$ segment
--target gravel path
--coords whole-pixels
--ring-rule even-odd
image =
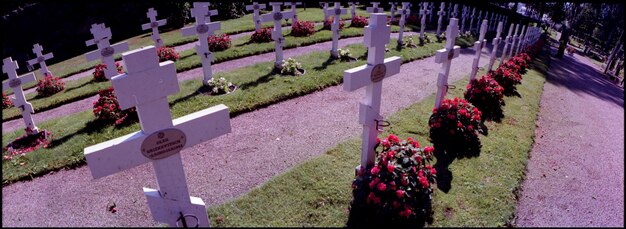
[[[321,154],[338,143],[347,139],[360,136],[361,127],[358,123],[358,103],[364,95],[364,89],[346,93],[340,85],[237,116],[231,120],[232,132],[215,140],[205,142],[182,151],[183,158],[190,194],[202,198],[209,207],[242,195],[271,178],[306,160]],[[152,219],[141,187],[157,187],[151,165],[143,165],[94,181],[86,165],[72,170],[64,170],[28,181],[15,183],[3,188],[3,224],[7,226],[56,226],[61,227],[90,226],[153,226],[157,225]],[[434,63],[434,56],[402,65],[399,74],[384,81],[382,113],[387,116],[434,93],[436,88],[436,78],[441,65]],[[450,83],[469,74],[474,51],[464,48],[458,58],[453,60],[450,78]],[[109,202],[116,202],[118,212],[114,214],[107,211],[106,207]],[[481,66],[488,62],[487,52],[483,52]]]
[[[596,66],[584,57],[575,54],[571,56],[566,54],[562,61],[553,58],[547,82],[544,86],[534,144],[527,167],[527,174],[520,193],[516,216],[517,226],[524,227],[624,227],[624,90],[607,80]],[[552,49],[553,55],[557,51]]]
[[[49,110],[34,114],[33,118],[36,123],[40,123],[44,121],[72,114],[86,110],[92,109],[92,103],[98,99],[98,95],[93,96]],[[214,73],[225,71],[229,71],[238,68],[243,67],[270,60],[274,60],[275,56],[274,52],[241,58],[212,65],[212,69]],[[305,54],[316,51],[330,50],[332,41],[328,41],[311,45],[288,49],[283,51],[284,59]],[[180,81],[188,80],[202,77],[202,68],[198,67],[190,70],[178,73],[177,76]],[[2,123],[2,134],[11,132],[19,128],[23,128],[23,121],[21,118],[8,121]],[[339,40],[339,47],[343,47],[352,44],[363,43],[363,37],[353,37]],[[406,36],[418,34],[413,32],[405,32]],[[397,38],[399,33],[392,33],[392,38]]]

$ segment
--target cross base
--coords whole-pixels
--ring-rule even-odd
[[[179,200],[173,200],[162,198],[158,190],[144,187],[143,189],[151,212],[154,220],[160,222],[166,223],[171,227],[183,227],[183,223],[180,218],[182,213],[186,221],[187,227],[209,227],[210,223],[203,200],[197,197],[190,197],[189,201]]]
[[[339,52],[336,50],[330,50],[330,55],[331,57],[336,59],[339,58]]]

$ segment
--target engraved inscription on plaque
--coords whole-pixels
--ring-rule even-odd
[[[41,56],[40,56],[38,57],[37,58],[37,62],[41,62],[45,61],[45,57]]]
[[[104,57],[108,57],[113,55],[114,53],[114,48],[110,47],[107,47],[101,50],[101,55]]]
[[[274,13],[273,18],[276,22],[277,21],[283,19],[283,17],[282,13],[278,12],[276,13]]]
[[[177,129],[171,128],[152,133],[144,139],[141,145],[141,153],[147,158],[153,160],[157,160],[161,159],[166,158],[179,152],[182,150],[186,143],[186,138],[185,133]]]
[[[254,4],[253,8],[256,10],[260,9],[259,8],[259,5],[258,4]]]
[[[13,87],[11,88],[19,86],[21,83],[21,79],[17,78],[15,79],[11,79],[9,82],[9,87]]]
[[[198,25],[196,28],[197,33],[200,34],[208,32],[209,28],[208,29],[208,25],[204,24],[200,24],[202,25]]]
[[[155,28],[158,27],[158,22],[151,22],[151,28]]]
[[[335,9],[335,15],[340,15],[341,13],[341,9]]]
[[[385,78],[386,71],[386,66],[383,64],[378,64],[374,66],[371,73],[371,81],[374,82],[378,82]]]

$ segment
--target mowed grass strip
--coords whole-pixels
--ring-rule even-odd
[[[48,110],[98,94],[98,90],[111,86],[109,82],[98,82],[91,80],[94,77],[88,76],[77,80],[66,82],[66,90],[63,91],[49,97],[38,97],[36,93],[31,93],[26,96],[28,101],[32,104],[36,113]],[[214,52],[214,61],[211,63],[217,63],[249,56],[272,52],[274,51],[274,42],[260,43],[249,43],[250,36],[244,36],[233,41],[231,48],[222,51]],[[285,49],[289,49],[328,41],[332,40],[332,34],[330,30],[320,30],[323,26],[316,26],[318,32],[308,37],[294,37],[289,35],[290,29],[283,32],[286,37]],[[181,58],[175,62],[177,71],[180,72],[196,68],[201,66],[200,58],[196,55],[195,49],[180,52]],[[12,120],[21,117],[21,111],[16,107],[3,110],[2,117],[2,121]],[[341,32],[341,38],[363,36],[364,28],[358,28],[346,27]],[[396,32],[400,28],[397,26],[392,26],[392,31]],[[406,27],[405,30],[410,30]],[[79,88],[81,90],[74,90]]]
[[[90,69],[101,62],[98,60],[88,62],[83,54],[48,66],[49,70],[57,77],[64,78],[74,74],[82,72]],[[247,14],[239,18],[220,21],[222,29],[217,33],[223,33],[231,35],[244,32],[255,31],[255,26],[252,19],[252,14]],[[160,37],[164,42],[164,46],[177,46],[196,41],[198,36],[193,36],[183,37],[181,33],[181,28],[173,30],[165,31],[160,32]],[[297,12],[299,20],[322,22],[324,18],[322,9],[318,8],[309,8],[305,9],[298,7]],[[151,31],[143,34],[132,37],[126,40],[128,42],[130,50],[154,44],[151,38]],[[356,13],[360,16],[369,16],[365,11],[357,8]],[[34,87],[37,83],[29,83],[24,86],[25,89]],[[291,24],[291,19],[287,22],[283,20],[281,25],[286,26]],[[35,70],[36,77],[39,79],[43,78],[39,71]],[[273,22],[267,22],[262,24],[264,27],[269,26],[273,26]],[[121,59],[121,54],[115,54],[114,57],[117,61]],[[346,15],[342,15],[342,19],[350,19],[350,13]],[[5,90],[8,94],[12,94],[12,89]],[[270,6],[268,11],[263,11],[264,14],[272,10]],[[189,23],[184,27],[193,25],[196,23]],[[92,46],[92,50],[96,50],[96,46]],[[346,27],[350,24],[346,22]],[[37,70],[39,65],[35,65]]]
[[[353,62],[345,62],[329,61],[328,51],[320,51],[296,57],[297,61],[301,62],[307,73],[300,77],[283,76],[272,73],[273,61],[261,63],[227,72],[217,73],[214,77],[223,77],[232,82],[239,87],[236,91],[228,95],[214,96],[206,96],[196,92],[203,84],[198,80],[192,80],[181,82],[181,92],[168,98],[174,118],[178,117],[219,104],[224,104],[229,107],[231,117],[295,97],[311,93],[332,86],[340,84],[343,78],[343,71],[366,63],[364,55],[367,50],[361,43],[348,46],[355,57],[361,57],[359,61]],[[94,116],[91,110],[81,112],[37,124],[39,128],[51,131],[54,139],[51,146],[45,149],[41,148],[29,153],[24,157],[10,161],[3,161],[3,185],[20,180],[39,176],[54,170],[84,165],[83,149],[88,146],[109,140],[141,129],[138,123],[121,127],[99,127],[94,125]],[[404,63],[434,55],[436,50],[443,48],[443,43],[432,43],[418,48],[397,50],[393,48],[385,56],[401,56]],[[3,135],[2,142],[4,146],[14,139],[24,134],[22,129]],[[395,44],[396,40],[392,39],[390,44]],[[20,166],[23,161],[25,165]]]
[[[535,60],[535,69],[531,69],[524,76],[522,84],[517,86],[521,97],[505,97],[504,117],[501,123],[488,122],[489,135],[480,137],[483,147],[479,157],[454,160],[449,167],[453,175],[450,193],[444,193],[436,188],[433,197],[434,224],[430,226],[441,227],[487,227],[504,226],[514,215],[516,204],[515,193],[523,181],[525,167],[533,142],[535,125],[545,77],[541,72],[545,72],[546,66]],[[356,138],[341,143],[323,154],[291,168],[282,174],[272,178],[239,198],[209,208],[208,213],[213,225],[217,227],[344,227],[348,219],[350,203],[352,199],[351,184],[354,178],[354,168],[360,161],[360,139]],[[423,100],[392,115],[389,120],[392,125],[383,132],[382,137],[392,133],[403,139],[409,137],[417,138],[421,145],[432,145],[428,140],[428,120],[434,104],[434,94]],[[447,98],[461,97],[468,80],[468,76],[454,83],[457,89],[451,90]]]

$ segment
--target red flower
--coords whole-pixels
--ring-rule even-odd
[[[388,164],[387,167],[388,172],[393,172],[395,168],[396,167],[392,164]]]
[[[374,175],[378,174],[380,170],[377,166],[374,166],[371,170],[371,174]]]
[[[397,197],[400,198],[404,197],[405,192],[402,190],[397,190],[396,193]]]
[[[424,152],[427,154],[429,154],[433,152],[434,151],[434,147],[430,146],[426,146],[425,148],[424,146]]]
[[[379,191],[384,191],[386,190],[386,186],[385,184],[381,182],[382,183],[378,183],[377,188]]]

